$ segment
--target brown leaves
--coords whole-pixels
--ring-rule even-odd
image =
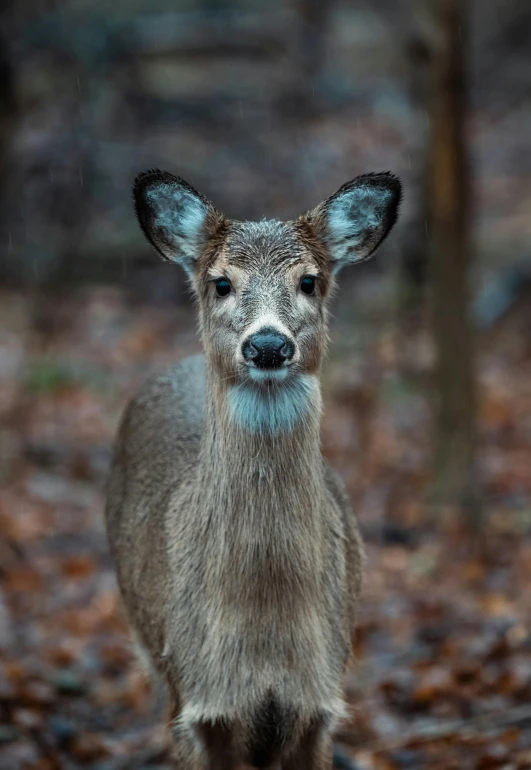
[[[431,508],[426,502],[429,461],[429,406],[420,382],[403,378],[400,348],[386,326],[372,332],[371,351],[361,366],[358,352],[348,348],[329,363],[325,392],[324,447],[350,488],[367,543],[366,581],[356,640],[356,665],[346,684],[353,717],[340,727],[339,737],[364,770],[487,770],[531,768],[531,539],[531,440],[529,422],[531,370],[521,357],[512,361],[505,350],[490,350],[482,354],[481,461],[487,513],[481,547],[470,547],[456,512]],[[5,458],[0,500],[0,768],[51,770],[91,767],[116,770],[169,765],[166,734],[146,677],[134,659],[103,529],[104,486],[112,436],[123,405],[153,362],[166,362],[195,349],[193,317],[169,308],[129,308],[119,292],[92,290],[49,305],[47,332],[32,327],[30,307],[22,296],[11,300],[20,332],[0,339],[0,409],[10,416],[0,459]],[[424,375],[431,364],[423,340],[409,340],[409,365]],[[350,319],[334,336],[348,342],[353,323]]]

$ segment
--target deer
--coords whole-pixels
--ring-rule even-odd
[[[324,460],[319,443],[322,412],[321,371],[328,340],[328,304],[340,268],[369,259],[397,221],[402,188],[399,179],[389,172],[359,175],[313,209],[295,220],[246,222],[228,219],[185,180],[166,171],[148,170],[135,179],[133,195],[137,218],[146,238],[165,260],[183,267],[197,303],[203,355],[188,356],[174,366],[150,378],[126,408],[118,430],[108,488],[106,526],[121,595],[137,649],[167,693],[174,759],[181,770],[233,770],[245,765],[264,770],[330,770],[333,760],[333,731],[346,714],[343,682],[351,660],[362,579],[363,545],[343,482]]]

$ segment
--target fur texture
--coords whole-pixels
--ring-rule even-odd
[[[335,272],[347,264],[363,261],[370,257],[386,236],[396,221],[402,194],[400,181],[396,177],[388,173],[363,175],[348,183],[309,214],[310,220],[324,242],[333,261],[333,271]]]
[[[306,417],[310,409],[316,410],[319,415],[321,408],[321,401],[318,381],[315,376],[302,374],[284,385],[281,381],[287,377],[287,369],[272,373],[272,384],[257,388],[253,383],[244,383],[232,386],[228,392],[229,413],[234,422],[246,431],[263,435],[274,435],[284,432],[292,432],[298,422]],[[251,380],[253,375],[255,370],[251,370]]]
[[[353,186],[354,198],[333,198],[296,222],[230,223],[186,183],[162,172],[149,172],[136,183],[135,200],[140,223],[155,247],[190,270],[197,295],[204,355],[183,360],[176,368],[149,380],[124,413],[117,439],[106,510],[108,534],[129,619],[153,666],[167,684],[173,717],[177,757],[182,770],[233,770],[243,763],[278,770],[328,770],[331,766],[330,731],[343,714],[342,680],[350,653],[361,579],[362,549],[357,527],[341,483],[324,462],[320,450],[321,401],[319,379],[327,338],[327,303],[337,262],[346,258],[339,231],[359,246],[383,238],[384,221],[393,222],[397,181],[378,180],[379,195],[367,194],[365,182]],[[295,353],[285,367],[270,371],[255,368],[241,356],[242,344],[253,330],[275,327],[291,340]],[[316,276],[315,292],[310,297],[299,289],[304,275]],[[216,278],[229,280],[232,292],[222,298],[216,294]],[[344,222],[357,209],[360,218],[355,234]]]

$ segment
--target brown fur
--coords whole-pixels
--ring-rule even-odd
[[[205,226],[209,233],[197,258],[192,279],[198,300],[204,355],[185,359],[177,367],[149,380],[125,412],[118,434],[108,496],[107,523],[109,538],[128,615],[138,639],[166,684],[175,721],[177,759],[182,770],[232,770],[244,763],[283,770],[326,770],[331,767],[330,730],[343,713],[342,682],[351,647],[361,581],[362,545],[343,486],[321,457],[319,439],[321,406],[318,386],[311,392],[308,413],[288,431],[270,434],[247,431],[231,418],[227,393],[247,376],[238,350],[249,327],[265,313],[277,319],[298,343],[292,372],[318,380],[327,337],[326,304],[332,284],[331,269],[325,246],[311,230],[311,216],[296,223],[228,223],[210,207]],[[221,301],[211,280],[220,274],[230,278],[234,294]],[[316,295],[305,298],[297,289],[302,275],[318,275]],[[158,229],[148,221],[150,239],[157,248]],[[164,234],[165,256],[172,240]]]

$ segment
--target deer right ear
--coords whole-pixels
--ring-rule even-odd
[[[134,204],[139,223],[147,239],[157,250],[165,260],[180,264],[189,275],[193,274],[195,263],[207,242],[215,233],[223,220],[222,215],[199,193],[184,180],[167,172],[158,170],[150,170],[137,175],[133,189]]]
[[[326,248],[334,273],[345,265],[363,261],[370,257],[387,235],[396,221],[402,193],[401,184],[397,177],[389,173],[374,173],[360,176],[344,185],[334,194],[302,218],[311,228],[314,234]]]

